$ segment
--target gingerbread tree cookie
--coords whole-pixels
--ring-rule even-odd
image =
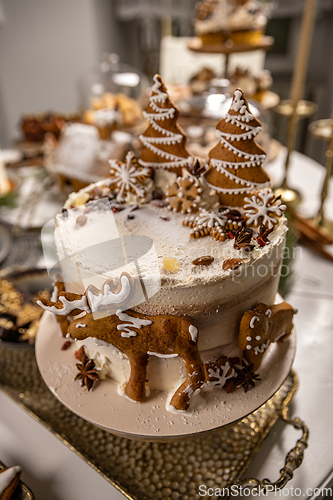
[[[229,206],[242,206],[245,198],[259,190],[270,186],[269,177],[262,167],[266,155],[263,149],[257,145],[253,138],[261,131],[261,124],[250,111],[247,100],[241,90],[237,89],[234,94],[231,106],[227,114],[217,125],[217,135],[221,141],[209,152],[209,168],[205,175],[208,185],[217,191],[221,204]]]
[[[163,168],[181,175],[182,171],[182,167],[187,167],[193,164],[193,159],[186,147],[186,135],[177,122],[179,117],[179,112],[168,96],[166,88],[160,76],[156,74],[153,79],[154,83],[148,105],[143,114],[149,125],[146,131],[142,134],[139,137],[143,147],[140,157],[139,162],[141,166],[154,168],[158,169]]]

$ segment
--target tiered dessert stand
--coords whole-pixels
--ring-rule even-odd
[[[189,40],[188,45],[189,49],[195,52],[202,53],[225,54],[224,74],[224,78],[228,78],[229,61],[229,55],[235,53],[248,52],[258,50],[268,50],[272,46],[274,42],[274,38],[270,36],[263,36],[258,42],[250,44],[234,44],[231,40],[227,40],[225,43],[219,44],[213,44],[209,45],[203,44],[200,38],[196,37]]]

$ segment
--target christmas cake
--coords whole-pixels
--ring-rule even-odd
[[[21,471],[21,467],[17,466],[12,466],[14,467],[7,468],[0,470],[0,500],[10,500],[13,496],[18,485],[20,479]]]
[[[110,177],[69,196],[62,212],[56,218],[55,239],[65,284],[56,283],[51,300],[41,299],[39,305],[61,318],[62,334],[76,340],[77,378],[87,390],[99,387],[106,375],[114,380],[120,394],[136,402],[145,402],[150,391],[149,401],[153,401],[155,391],[168,391],[167,410],[187,411],[193,394],[207,390],[247,390],[260,381],[260,363],[271,343],[281,341],[291,333],[294,309],[286,303],[275,303],[287,229],[283,212],[286,207],[270,191],[268,178],[261,166],[265,155],[252,140],[261,125],[250,112],[242,91],[236,90],[228,116],[218,124],[217,130],[226,142],[213,149],[209,165],[202,166],[188,156],[183,133],[177,123],[177,112],[171,102],[161,78],[156,74],[146,117],[151,125],[141,137],[143,147],[139,160],[130,152],[124,162],[110,161]]]
[[[264,14],[263,3],[257,0],[204,0],[199,3],[194,22],[195,31],[205,45],[223,44],[227,41],[233,44],[256,44],[261,38],[265,29],[267,20]]]

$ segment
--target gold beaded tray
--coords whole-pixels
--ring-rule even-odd
[[[62,405],[50,392],[39,374],[33,350],[15,349],[0,346],[0,388],[32,416],[44,425],[129,499],[136,500],[160,499],[167,500],[181,499],[186,500],[200,499],[199,490],[200,484],[222,489],[235,484],[263,488],[267,483],[282,488],[292,476],[295,469],[300,466],[307,443],[307,428],[298,418],[292,421],[287,418],[288,406],[297,388],[297,378],[293,370],[275,395],[256,411],[235,424],[216,432],[184,440],[163,443],[155,442],[135,441],[113,435],[100,429],[75,415]],[[253,479],[239,481],[242,475],[259,449],[264,439],[280,417],[286,422],[303,431],[302,436],[286,458],[285,467],[281,469],[279,479],[274,483]]]

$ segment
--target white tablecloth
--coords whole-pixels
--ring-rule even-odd
[[[309,447],[305,452],[304,461],[283,493],[284,498],[295,496],[310,497],[311,490],[320,486],[333,470],[333,438],[332,425],[333,403],[332,397],[333,373],[332,355],[333,351],[333,265],[303,247],[297,253],[295,268],[295,281],[292,290],[287,299],[299,312],[295,319],[298,338],[298,345],[294,367],[301,383],[290,408],[290,415],[302,418],[310,429]],[[89,500],[94,497],[100,500],[120,500],[124,498],[119,492],[40,424],[34,420],[0,391],[0,459],[8,465],[20,464],[23,469],[22,478],[33,491],[37,500]],[[294,445],[300,434],[294,430],[279,423],[267,438],[245,476],[276,479],[283,464],[286,454]],[[298,188],[304,196],[303,211],[313,214],[318,206],[318,197],[325,173],[324,169],[314,161],[298,153],[293,153],[290,169],[290,184]],[[266,168],[274,181],[281,179],[283,160],[285,155],[284,149],[275,162]],[[328,212],[333,219],[333,184],[330,185],[330,197],[327,203]],[[268,498],[275,498],[274,494],[269,494]]]

